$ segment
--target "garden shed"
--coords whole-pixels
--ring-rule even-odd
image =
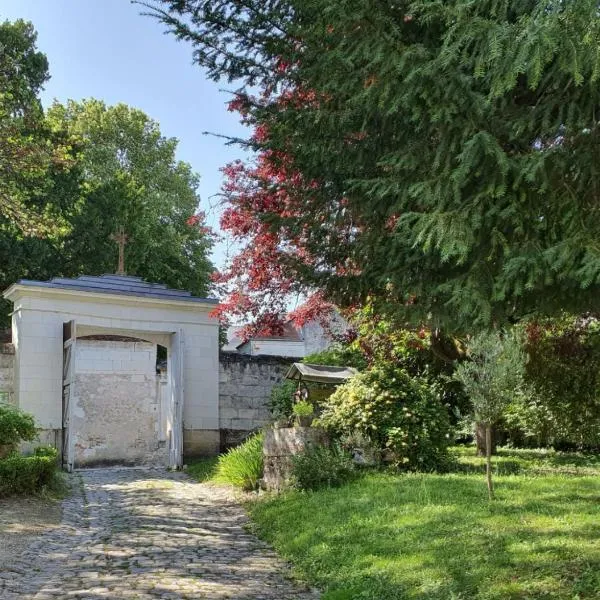
[[[182,466],[183,455],[216,454],[219,448],[218,349],[218,322],[210,315],[216,301],[193,296],[188,292],[124,275],[80,276],[75,279],[57,278],[47,282],[21,280],[5,291],[3,296],[13,302],[12,331],[15,352],[14,375],[14,396],[19,408],[34,415],[40,431],[40,442],[55,445],[62,453],[63,466],[67,469],[110,464]],[[166,354],[166,368],[157,368],[158,353]]]

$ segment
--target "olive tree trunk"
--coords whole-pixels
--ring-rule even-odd
[[[490,424],[486,424],[485,429],[486,451],[486,476],[488,491],[488,496],[490,501],[494,499],[494,491],[492,477],[492,466],[491,462],[492,450],[492,428]]]
[[[483,457],[487,455],[486,432],[486,424],[482,422],[476,422],[476,441],[477,455]],[[493,428],[492,427],[491,440],[491,453],[496,455],[496,441]]]

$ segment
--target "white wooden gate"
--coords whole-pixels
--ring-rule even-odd
[[[63,324],[63,380],[62,433],[62,465],[64,469],[70,472],[73,470],[73,450],[71,426],[72,403],[76,368],[75,370],[76,344],[76,322],[72,320]]]
[[[172,335],[168,369],[171,395],[170,408],[169,468],[181,468],[183,464],[183,413],[184,391],[184,345],[183,330],[180,329]]]

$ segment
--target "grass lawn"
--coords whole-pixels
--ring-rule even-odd
[[[188,464],[186,468],[186,471],[188,475],[199,482],[207,482],[212,480],[215,474],[218,460],[218,457],[211,457],[209,458],[205,458],[195,459]]]
[[[291,560],[298,575],[324,589],[323,600],[377,599],[460,600],[550,599],[571,600],[600,599],[600,458],[530,451],[503,451],[498,459],[497,500],[489,504],[482,472],[482,460],[472,456],[473,450],[456,450],[457,471],[450,474],[368,474],[348,486],[311,493],[292,492],[247,503],[257,534],[272,543],[281,555]]]

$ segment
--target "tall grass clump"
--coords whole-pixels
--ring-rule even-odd
[[[230,450],[219,458],[214,479],[215,481],[232,485],[246,491],[251,491],[257,489],[259,480],[261,479],[263,472],[263,433],[261,432],[252,436],[239,446]]]

